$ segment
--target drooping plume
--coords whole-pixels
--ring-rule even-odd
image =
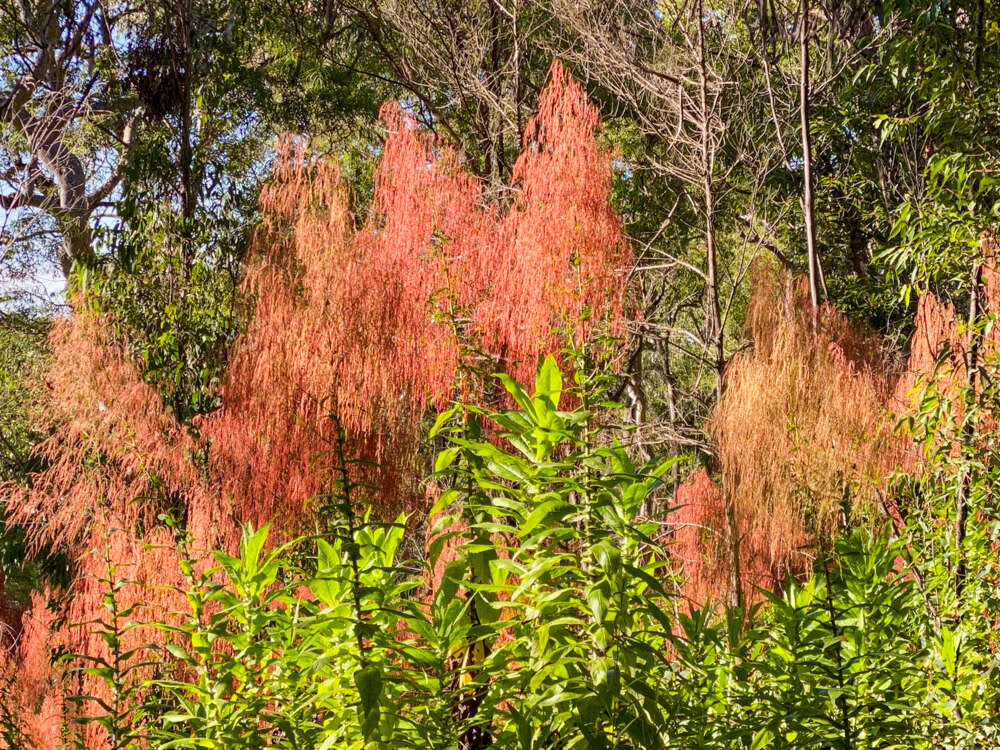
[[[221,532],[232,533],[233,523],[205,506],[210,504],[191,458],[198,446],[185,429],[166,411],[155,388],[143,382],[137,369],[127,358],[122,348],[108,339],[107,320],[77,300],[74,316],[57,322],[49,338],[53,355],[45,382],[50,394],[47,410],[53,433],[35,449],[48,466],[34,476],[28,489],[8,485],[7,512],[12,520],[23,525],[33,546],[47,544],[75,555],[88,550],[94,522],[98,517],[112,518],[112,523],[139,534],[158,525],[158,515],[167,512],[183,517],[215,513],[214,524],[190,529],[207,549],[219,543]]]
[[[52,665],[52,654],[58,643],[54,625],[59,615],[48,605],[49,591],[33,593],[30,608],[24,613],[18,641],[13,646],[0,650],[0,704],[5,710],[5,725],[16,745],[9,747],[0,735],[0,747],[4,750],[21,750],[28,747],[37,750],[56,750],[60,742],[63,702],[58,669]]]
[[[480,182],[465,171],[456,152],[417,130],[415,123],[394,104],[382,110],[388,134],[376,176],[373,204],[365,225],[353,231],[346,192],[334,165],[308,158],[292,141],[280,152],[274,180],[261,198],[267,221],[258,239],[259,260],[248,276],[245,289],[256,301],[255,316],[235,350],[225,386],[223,409],[202,426],[212,445],[213,465],[227,495],[242,504],[241,519],[301,518],[303,502],[329,487],[334,431],[331,415],[335,413],[351,441],[352,454],[381,463],[392,471],[374,479],[389,491],[389,480],[405,476],[419,446],[420,422],[428,407],[440,407],[463,389],[463,398],[478,398],[466,372],[504,369],[524,379],[533,372],[541,355],[560,349],[571,335],[579,346],[599,324],[620,332],[624,303],[624,274],[631,257],[609,200],[612,176],[609,155],[596,144],[597,111],[557,63],[515,167],[509,207],[487,203]]]
[[[506,365],[519,382],[531,382],[541,353],[558,352],[570,334],[579,346],[587,340],[596,324],[606,319],[611,333],[620,334],[624,309],[624,283],[621,274],[631,263],[631,252],[621,236],[620,221],[609,202],[612,180],[609,156],[592,137],[599,121],[598,113],[560,65],[554,64],[551,83],[540,98],[538,115],[528,126],[523,151],[514,165],[513,180],[518,190],[513,205],[499,227],[498,245],[478,257],[478,274],[463,286],[471,291],[483,288],[478,300],[469,301],[484,348]]]
[[[836,530],[845,519],[877,510],[878,494],[888,476],[908,462],[905,442],[894,431],[895,420],[888,409],[895,367],[884,357],[878,337],[854,331],[832,306],[821,307],[815,329],[803,290],[789,281],[783,286],[773,272],[761,271],[757,275],[747,317],[752,349],[736,356],[726,369],[724,396],[708,429],[716,446],[722,486],[711,493],[700,476],[689,479],[677,496],[692,506],[681,519],[691,530],[676,531],[689,547],[707,533],[713,543],[701,543],[702,558],[688,550],[686,563],[694,598],[713,588],[717,601],[725,592],[731,552],[717,540],[727,540],[729,531],[722,504],[730,502],[737,525],[737,549],[744,593],[752,592],[755,586],[774,588],[789,574],[808,569],[813,539]]]

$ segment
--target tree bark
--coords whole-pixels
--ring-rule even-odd
[[[60,28],[55,3],[47,2],[35,8],[31,18],[40,22],[35,32],[39,47],[37,57],[29,70],[25,70],[0,104],[0,122],[19,132],[36,167],[21,195],[3,196],[6,207],[27,205],[47,211],[53,218],[62,236],[57,258],[64,277],[68,277],[74,265],[93,266],[97,259],[93,246],[93,234],[90,223],[93,212],[118,181],[115,174],[90,195],[87,191],[87,168],[67,142],[66,135],[78,113],[78,106],[66,93],[63,60],[77,49],[83,34],[98,8],[98,3],[92,3],[77,21],[75,34]],[[129,123],[122,132],[123,143],[126,147],[132,131]],[[40,89],[44,95],[32,110],[32,100]],[[60,56],[55,53],[60,44],[64,45]]]
[[[708,76],[704,32],[704,18],[703,1],[699,0],[697,8],[699,83],[699,104],[701,147],[701,165],[705,228],[707,303],[707,343],[711,350],[709,356],[716,377],[715,390],[716,406],[721,402],[724,388],[723,373],[725,362],[720,300],[715,219],[714,166],[714,150],[710,136],[711,114],[708,104]],[[723,486],[727,532],[727,543],[729,554],[729,605],[742,608],[743,600],[738,513],[730,495]]]
[[[966,577],[966,566],[963,546],[967,531],[968,507],[971,488],[971,463],[974,457],[971,450],[974,431],[971,412],[976,408],[976,389],[979,364],[979,353],[981,341],[981,332],[978,319],[980,315],[982,278],[982,265],[978,257],[971,268],[972,288],[970,294],[969,309],[967,323],[967,343],[965,355],[965,366],[966,376],[964,400],[965,411],[960,432],[961,454],[964,461],[961,480],[955,496],[955,524],[954,529],[956,545],[955,587],[956,597],[961,597]]]
[[[815,329],[819,299],[820,271],[815,238],[810,127],[809,56],[809,0],[802,0],[801,6],[802,12],[800,27],[800,112],[801,140],[803,156],[803,192],[802,201],[807,251],[810,298],[813,314],[813,324]]]

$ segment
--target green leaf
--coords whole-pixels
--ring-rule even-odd
[[[455,459],[459,454],[459,448],[448,448],[439,452],[436,458],[434,468],[434,472],[437,473],[441,472],[448,468],[453,464]]]
[[[535,383],[535,402],[536,410],[539,406],[539,399],[545,399],[550,410],[554,411],[558,409],[563,386],[562,374],[554,356],[549,353],[545,358],[538,372]]]
[[[532,401],[523,387],[506,374],[497,372],[496,376],[504,386],[507,391],[524,412],[531,418],[533,422],[537,422],[534,406]]]
[[[452,407],[442,412],[436,417],[435,421],[428,434],[429,439],[437,436],[440,431],[456,412],[457,407]]]
[[[520,532],[523,538],[530,534],[536,527],[555,513],[559,509],[572,507],[565,499],[559,497],[543,501],[536,507],[532,511],[528,517],[521,526]]]
[[[368,714],[377,709],[382,690],[382,678],[381,671],[376,667],[372,666],[360,670],[355,673],[355,681],[364,713]]]
[[[602,590],[598,587],[594,587],[588,592],[587,599],[592,614],[596,622],[603,623],[608,611],[608,602]]]
[[[269,533],[270,524],[268,523],[255,532],[250,526],[245,527],[241,544],[241,557],[247,569],[253,574],[257,571],[260,560],[260,555]]]
[[[760,729],[754,736],[751,747],[751,750],[760,750],[763,748],[771,746],[775,738],[774,734],[770,729],[765,727]]]

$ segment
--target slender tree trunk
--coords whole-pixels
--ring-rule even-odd
[[[969,304],[967,342],[965,357],[966,376],[963,420],[960,434],[961,454],[964,460],[961,480],[955,498],[955,534],[956,546],[955,589],[957,598],[962,596],[966,575],[966,566],[963,548],[967,531],[968,507],[971,485],[971,445],[973,434],[972,412],[976,407],[976,392],[981,336],[978,319],[980,315],[982,276],[982,265],[977,257],[971,269],[972,286]]]
[[[709,355],[715,375],[715,398],[717,406],[721,402],[723,393],[724,343],[721,315],[715,220],[715,199],[713,179],[714,167],[714,147],[710,138],[711,115],[708,102],[708,76],[704,32],[704,18],[703,3],[699,0],[697,7],[699,74],[700,72],[699,95],[702,187],[704,200],[706,260],[707,309],[707,344],[710,349]],[[742,607],[743,601],[738,515],[731,496],[723,485],[727,533],[727,543],[729,554],[729,604],[734,607]]]
[[[981,73],[982,55],[982,50],[984,43],[984,30],[985,0],[978,0],[975,21],[975,44],[973,60],[974,70],[977,76]]]
[[[675,376],[672,371],[671,354],[670,327],[659,343],[659,349],[663,364],[667,410],[667,414],[671,425],[677,426],[680,422],[680,414],[676,404]],[[678,463],[674,463],[671,468],[672,489],[670,497],[675,497],[680,483],[680,467]],[[676,458],[680,452],[677,444],[671,444],[670,449],[671,456]],[[670,319],[671,329],[675,320]]]
[[[194,35],[193,8],[191,0],[186,0],[183,5],[182,34],[183,63],[184,68],[181,74],[182,104],[179,160],[181,173],[180,196],[182,222],[183,262],[184,273],[188,274],[194,259],[192,224],[196,197],[192,169],[193,156],[192,141],[193,116],[192,109],[192,74]]]
[[[630,358],[626,370],[626,379],[624,389],[626,408],[625,418],[635,426],[633,444],[639,456],[645,461],[649,461],[652,457],[642,438],[641,429],[645,421],[647,403],[645,391],[642,385],[643,379],[643,358],[645,338],[640,334],[636,351]],[[650,511],[650,507],[644,504],[642,512],[647,515]]]
[[[803,159],[803,189],[802,202],[806,239],[810,296],[813,313],[813,323],[815,328],[820,296],[819,291],[821,273],[817,254],[815,237],[810,127],[809,36],[809,0],[802,0],[801,8],[800,39],[800,118]]]
[[[716,374],[716,400],[720,402],[723,388],[722,373],[724,362],[724,351],[722,331],[715,219],[715,200],[713,179],[714,165],[714,147],[711,141],[711,115],[708,102],[707,81],[708,77],[704,38],[704,22],[702,5],[699,1],[698,8],[698,26],[700,81],[699,85],[701,178],[704,202],[707,302],[707,342],[711,364]]]

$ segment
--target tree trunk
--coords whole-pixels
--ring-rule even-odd
[[[814,329],[816,324],[816,314],[819,304],[820,269],[816,248],[814,217],[811,143],[809,126],[810,120],[809,107],[810,101],[809,84],[809,0],[802,0],[802,14],[800,26],[800,109],[801,139],[803,157],[803,192],[802,201],[807,251],[810,298],[813,314],[813,323]]]
[[[971,463],[974,457],[970,454],[974,430],[972,419],[972,412],[976,407],[976,387],[979,363],[979,352],[981,341],[981,332],[978,319],[980,315],[980,298],[982,282],[982,265],[978,257],[971,268],[972,288],[970,294],[969,309],[967,323],[967,345],[965,355],[966,378],[964,399],[965,407],[960,434],[961,454],[964,461],[961,479],[955,497],[955,532],[956,548],[955,587],[956,597],[961,597],[966,576],[966,567],[963,546],[966,535],[968,514],[968,504],[971,488]]]
[[[715,220],[715,199],[713,179],[714,165],[714,150],[710,136],[711,114],[708,104],[707,82],[708,74],[705,48],[703,3],[699,0],[697,8],[698,18],[698,56],[700,77],[699,94],[702,186],[704,202],[707,302],[707,344],[710,349],[709,355],[716,379],[715,390],[716,406],[721,402],[723,393],[724,343],[721,315]],[[741,608],[743,601],[738,514],[730,495],[723,486],[727,532],[727,544],[729,555],[729,605]]]

